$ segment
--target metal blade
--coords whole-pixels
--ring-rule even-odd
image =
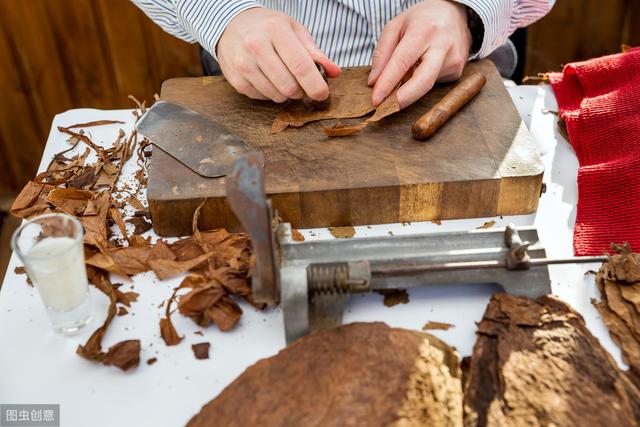
[[[233,163],[239,156],[257,151],[242,139],[217,122],[199,113],[174,103],[163,101],[157,101],[143,116],[136,126],[137,131],[148,138],[154,145],[173,157],[199,175],[210,178],[225,176],[231,171]]]

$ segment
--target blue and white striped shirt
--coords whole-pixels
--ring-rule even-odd
[[[405,10],[422,0],[131,0],[167,32],[188,42],[198,42],[215,57],[215,47],[227,24],[239,13],[247,9],[261,6],[286,13],[308,29],[323,52],[340,66],[369,65],[378,39],[386,23]],[[480,17],[484,25],[484,37],[480,50],[473,57],[485,57],[505,42],[516,29],[531,24],[546,14],[554,4],[556,0],[454,0],[472,8]]]

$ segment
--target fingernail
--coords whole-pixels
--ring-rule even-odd
[[[370,87],[377,76],[377,71],[374,69],[372,69],[369,75],[368,80],[368,84]]]
[[[376,94],[375,94],[373,98],[373,105],[377,107],[384,99],[384,96],[380,93]]]

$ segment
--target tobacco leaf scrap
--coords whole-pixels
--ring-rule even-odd
[[[409,303],[409,296],[408,292],[404,289],[384,289],[380,290],[376,290],[376,293],[383,295],[384,299],[384,305],[388,307],[392,307],[399,304],[405,304]]]
[[[475,228],[478,229],[487,229],[493,227],[496,223],[496,221],[495,220],[491,220],[485,222],[481,225]]]
[[[26,277],[26,284],[32,287],[33,287],[33,283],[29,277],[24,266],[17,266],[16,268],[15,266],[14,272],[17,276],[18,275],[24,274]]]
[[[201,342],[203,343],[192,344],[192,350],[196,359],[200,360],[205,359],[209,359],[209,355],[210,343],[208,342]]]
[[[465,426],[582,426],[637,426],[640,419],[640,392],[587,328],[582,317],[565,303],[548,295],[534,300],[502,293],[493,296],[477,329],[477,338],[471,358],[466,365],[464,385],[465,391]]]
[[[139,365],[140,357],[140,340],[125,340],[110,347],[102,363],[106,365],[114,365],[126,372],[129,368],[134,368]]]
[[[338,227],[329,227],[328,229],[331,235],[336,238],[352,238],[355,234],[355,228],[352,226],[340,226]]]
[[[453,327],[456,325],[454,325],[449,323],[433,321],[429,321],[421,328],[424,330],[448,330]]]
[[[592,301],[608,329],[613,340],[621,348],[623,361],[629,366],[628,375],[636,385],[640,387],[640,254],[633,253],[627,245],[619,246],[613,245],[614,252],[602,266],[596,275],[596,283],[601,295],[601,301]]]

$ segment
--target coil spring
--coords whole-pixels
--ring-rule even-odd
[[[309,297],[312,298],[317,295],[326,295],[345,294],[349,293],[350,287],[348,282],[349,274],[348,263],[326,263],[324,264],[312,264],[307,267],[307,280],[309,292]]]

